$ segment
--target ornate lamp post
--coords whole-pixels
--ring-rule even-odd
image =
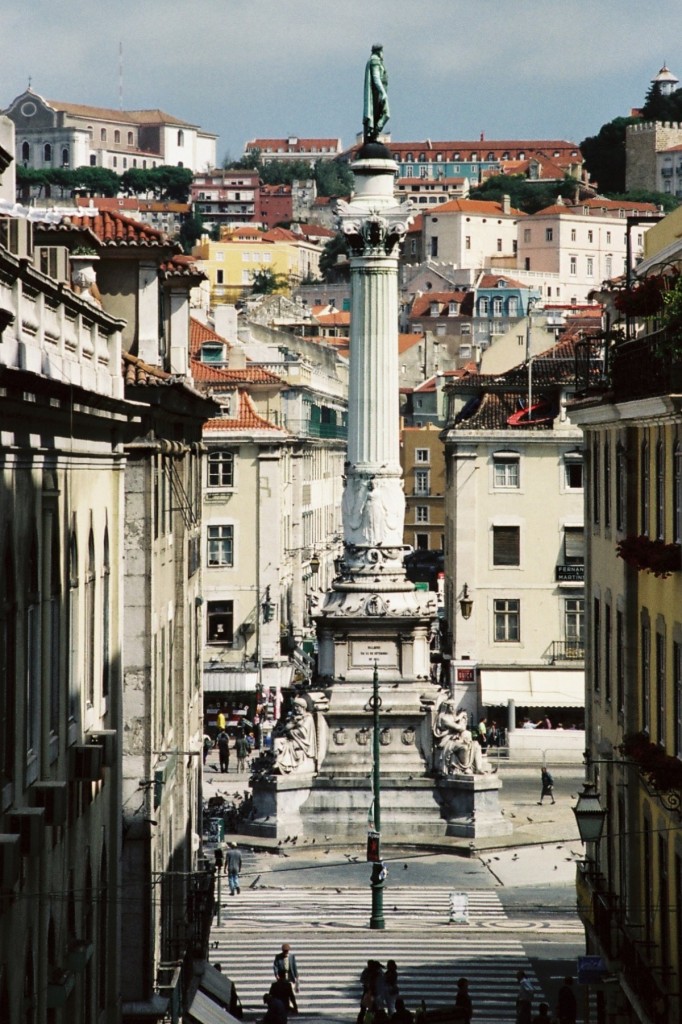
[[[381,858],[381,819],[380,796],[380,749],[379,712],[382,703],[379,691],[378,669],[375,661],[373,677],[373,693],[369,705],[373,713],[373,821],[375,837],[371,850],[372,866],[371,882],[372,900],[372,907],[370,921],[370,929],[381,930],[385,929],[385,923],[383,911],[383,894],[386,871]]]

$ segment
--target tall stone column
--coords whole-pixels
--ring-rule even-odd
[[[393,193],[396,165],[383,145],[375,142],[363,145],[359,159],[351,166],[357,183],[352,203],[337,203],[340,226],[351,249],[351,313],[348,454],[342,512],[344,532],[346,575],[335,587],[358,589],[366,587],[367,577],[372,576],[373,590],[412,588],[405,580],[402,565],[403,530],[405,506],[399,457],[398,300],[398,247],[411,219],[409,204],[396,204]]]

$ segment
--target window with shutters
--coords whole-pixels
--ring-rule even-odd
[[[493,526],[493,566],[518,566],[520,562],[520,528],[516,526]]]
[[[583,564],[585,547],[584,544],[584,527],[567,527],[564,528],[564,552],[565,564]]]

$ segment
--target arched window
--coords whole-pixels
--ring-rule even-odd
[[[131,147],[134,143],[134,135],[132,131],[127,132],[127,144]]]
[[[43,150],[43,160],[47,163],[52,161],[52,147],[49,143],[44,145]]]
[[[492,302],[492,313],[494,317],[501,317],[503,310],[503,301],[501,296],[494,296]]]
[[[25,140],[22,144],[22,161],[25,164],[30,161],[30,144]]]
[[[84,600],[85,617],[84,654],[86,693],[87,704],[92,708],[95,704],[95,585],[95,548],[93,532],[91,528],[88,541],[88,558],[85,577]]]
[[[0,583],[0,782],[8,782],[14,778],[15,768],[14,759],[15,755],[16,659],[16,636],[17,632],[15,578],[12,540],[9,530],[6,536]]]
[[[184,132],[181,128],[177,133],[177,145],[180,147],[184,146]]]
[[[70,162],[70,158],[69,149],[65,146],[62,150],[61,159],[61,163],[62,167],[68,167]]]
[[[116,144],[120,144],[121,140],[121,134],[119,130],[115,130],[114,133],[114,143]]]

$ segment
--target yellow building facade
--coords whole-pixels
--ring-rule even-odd
[[[270,232],[261,233],[251,228],[237,231],[218,242],[205,239],[193,249],[193,254],[209,281],[211,305],[232,304],[243,299],[252,292],[255,274],[265,272],[286,279],[287,285],[278,290],[287,295],[304,280],[318,277],[321,248],[303,239],[299,241],[293,232],[276,229]]]
[[[664,349],[671,335],[650,321],[613,347],[606,388],[585,391],[570,417],[583,428],[586,462],[587,615],[586,692],[588,779],[595,783],[606,821],[600,843],[588,845],[585,865],[578,874],[578,908],[585,927],[588,953],[603,957],[610,982],[597,987],[609,1021],[665,1024],[682,1018],[682,611],[682,399],[679,386],[682,364],[679,348]],[[668,228],[658,236],[664,249],[672,244]],[[651,252],[652,273],[658,260]]]

